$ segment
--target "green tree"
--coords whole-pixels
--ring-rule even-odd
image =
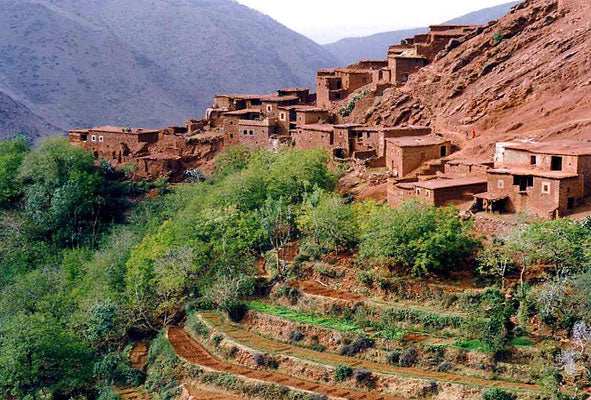
[[[24,315],[20,314],[4,321],[0,325],[0,394],[20,399],[32,400],[50,397],[55,398],[68,398],[73,395],[81,393],[88,390],[92,373],[92,355],[86,345],[75,336],[64,331],[61,325],[52,318],[41,314]]]
[[[239,145],[229,147],[219,155],[215,162],[214,173],[216,180],[220,180],[227,176],[246,168],[251,157],[251,153],[247,147]]]
[[[263,230],[268,239],[272,249],[275,251],[276,265],[276,270],[280,278],[285,278],[287,274],[287,267],[285,247],[293,238],[295,223],[295,212],[293,206],[280,199],[278,200],[268,199],[260,210],[260,214]]]
[[[28,143],[24,137],[18,137],[4,141],[0,141],[0,208],[4,208],[14,203],[17,199],[21,197],[23,193],[22,186],[19,181],[18,172],[23,160],[29,149]]]
[[[308,197],[302,207],[302,212],[298,219],[298,224],[299,228],[307,239],[312,240],[315,244],[328,249],[333,249],[337,255],[342,247],[354,247],[358,238],[358,229],[352,208],[346,204],[342,197],[336,194],[326,192],[322,190],[317,190]]]
[[[484,392],[482,396],[484,400],[514,400],[515,396],[502,390],[497,388],[493,388],[488,390]]]
[[[501,287],[504,291],[505,285],[505,278],[506,274],[515,268],[515,261],[511,249],[502,240],[495,238],[478,254],[478,271],[482,276],[498,277],[501,282]]]
[[[384,209],[374,214],[370,222],[368,230],[362,236],[360,252],[363,257],[379,262],[389,262],[393,261],[408,269],[415,275],[426,275],[451,269],[471,254],[472,250],[481,243],[469,233],[470,223],[461,221],[458,215],[457,210],[451,207],[445,208],[435,208],[416,202],[408,202],[397,208],[389,209]]]

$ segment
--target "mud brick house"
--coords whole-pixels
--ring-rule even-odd
[[[259,149],[272,150],[277,149],[280,139],[277,135],[277,119],[273,118],[266,118],[261,120],[239,120],[238,125],[238,129],[239,143],[245,146],[252,151],[255,151]]]
[[[309,88],[284,88],[277,91],[278,97],[283,97],[294,96],[298,98],[298,104],[302,104],[306,105],[315,103],[316,99],[315,94],[311,94]]]
[[[144,147],[159,140],[159,130],[146,130],[138,128],[107,126],[103,126],[87,129],[69,131],[69,139],[71,144],[81,147],[86,150],[91,151],[96,159],[103,159],[116,161],[118,163],[124,163],[131,160],[132,155],[142,151]]]
[[[241,120],[260,120],[262,117],[262,112],[258,109],[244,109],[242,110],[225,112],[221,119],[226,141],[228,145],[232,145],[240,143],[239,128],[239,124]]]
[[[446,175],[461,176],[487,176],[488,171],[494,167],[494,162],[490,161],[480,161],[469,159],[456,159],[452,160],[447,160],[444,167]]]
[[[397,177],[404,177],[416,170],[430,160],[434,160],[446,157],[451,154],[451,142],[438,135],[433,134],[424,136],[411,136],[386,139],[386,165]]]
[[[466,177],[444,178],[413,182],[404,182],[398,183],[394,180],[388,181],[387,196],[389,205],[394,206],[398,206],[406,201],[413,200],[419,200],[433,206],[437,207],[446,206],[450,204],[455,204],[472,202],[475,194],[486,192],[487,188],[487,177]]]
[[[292,145],[296,148],[305,150],[319,148],[331,149],[335,143],[334,126],[331,124],[310,124],[298,126],[297,131],[292,136]]]
[[[425,127],[370,127],[357,124],[340,124],[334,126],[335,130],[335,135],[334,154],[340,158],[364,158],[372,157],[376,159],[375,166],[385,166],[386,145],[387,147],[386,139],[391,138],[398,138],[408,136],[424,136],[432,134],[431,128]]]
[[[488,170],[488,190],[485,194],[477,195],[477,207],[482,210],[505,212],[525,212],[543,218],[556,218],[570,214],[578,206],[582,204],[585,197],[591,195],[591,141],[562,140],[541,143],[535,142],[517,142],[497,144],[494,169]]]

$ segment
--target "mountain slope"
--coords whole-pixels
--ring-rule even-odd
[[[591,52],[591,4],[586,0],[528,0],[512,8],[509,14],[469,37],[438,60],[411,77],[404,88],[388,90],[368,117],[356,117],[375,125],[389,125],[395,123],[430,124],[438,130],[450,133],[462,147],[465,154],[476,155],[491,155],[495,142],[519,138],[530,137],[540,139],[572,138],[587,139],[591,138]],[[464,133],[476,129],[478,138],[463,143]]]
[[[57,133],[59,129],[31,112],[27,107],[19,103],[6,94],[0,91],[0,118],[1,124],[0,133],[0,138],[4,138],[9,137],[16,133],[26,132],[30,138],[35,139],[46,133]]]
[[[215,93],[227,91],[270,91],[282,86],[304,86],[312,83],[317,69],[337,65],[334,57],[312,41],[288,29],[266,16],[230,0],[0,0],[3,11],[0,15],[0,89],[17,94],[20,102],[34,113],[54,125],[67,128],[107,123],[156,127],[181,123],[189,117],[201,117]]]
[[[348,65],[363,59],[381,59],[385,58],[386,50],[390,45],[400,43],[401,40],[428,31],[428,27],[418,28],[380,33],[365,37],[360,37],[346,38],[330,44],[324,45],[324,47],[339,59],[343,65]],[[485,24],[491,21],[499,18],[505,15],[511,7],[519,2],[514,1],[505,4],[476,11],[443,23],[444,24]]]

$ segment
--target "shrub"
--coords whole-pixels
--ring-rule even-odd
[[[291,331],[289,335],[290,341],[294,342],[298,342],[302,341],[305,337],[305,335],[299,331]]]
[[[366,386],[370,388],[375,386],[375,380],[371,372],[370,371],[359,369],[361,370],[356,370],[353,372],[353,376],[355,380],[358,384]]]
[[[409,347],[400,357],[399,364],[403,367],[410,367],[414,365],[415,365],[418,360],[418,352],[416,348],[414,347]]]
[[[335,370],[335,380],[338,382],[342,382],[346,380],[350,377],[351,377],[353,373],[353,369],[349,366],[345,365],[338,365]]]
[[[245,304],[241,303],[235,303],[228,305],[227,310],[228,316],[231,321],[236,323],[241,322],[244,318],[248,310],[248,308]]]
[[[359,272],[357,275],[357,280],[362,284],[367,287],[372,287],[374,283],[374,275],[370,272]]]
[[[511,394],[497,388],[493,388],[484,392],[482,396],[484,400],[514,400],[515,396]]]
[[[349,344],[345,344],[341,349],[340,353],[341,355],[350,357],[354,356],[362,351],[363,351],[374,346],[374,340],[368,338],[364,334],[360,334],[352,341]]]
[[[224,339],[224,336],[220,334],[218,334],[214,336],[212,340],[214,344],[215,347],[218,347]]]
[[[199,320],[196,313],[193,313],[188,317],[185,325],[191,329],[197,334],[203,337],[208,337],[210,333],[209,329],[207,327],[203,322],[199,321]]]
[[[280,286],[282,287],[278,287],[275,291],[276,296],[280,298],[285,298],[289,300],[291,305],[296,305],[299,300],[301,297],[301,292],[297,289],[293,287],[289,286]]]
[[[438,365],[437,370],[439,372],[447,372],[452,370],[453,368],[453,366],[446,360],[440,364]]]
[[[277,360],[270,356],[265,354],[255,353],[252,357],[254,362],[258,367],[262,367],[272,369],[276,369],[279,367],[279,363]]]
[[[398,365],[400,361],[400,356],[401,358],[402,352],[399,350],[395,350],[393,351],[387,355],[387,362],[392,365]]]
[[[504,35],[500,33],[495,33],[493,37],[493,42],[495,46],[499,45],[504,39]]]

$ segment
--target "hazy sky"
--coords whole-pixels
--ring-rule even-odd
[[[421,27],[446,21],[473,11],[505,3],[511,0],[371,0],[237,0],[241,3],[265,13],[290,28],[313,39],[319,43],[323,44],[335,41],[345,37],[370,35],[374,33],[400,29]]]

